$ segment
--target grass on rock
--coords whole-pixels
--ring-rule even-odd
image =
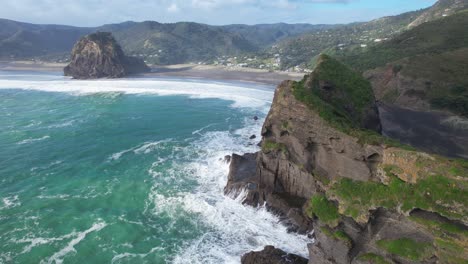
[[[395,240],[381,240],[377,241],[377,246],[393,254],[415,261],[422,260],[428,257],[432,254],[431,249],[433,248],[430,243],[418,242],[408,238],[403,238]]]
[[[338,209],[336,205],[332,202],[327,199],[324,195],[317,194],[312,197],[309,203],[309,207],[307,209],[307,215],[311,218],[315,215],[319,220],[328,225],[333,227],[337,225],[340,218],[340,214],[338,213]]]

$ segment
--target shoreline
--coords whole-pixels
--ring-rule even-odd
[[[302,79],[305,73],[296,73],[280,71],[270,72],[266,70],[247,68],[231,68],[223,66],[188,64],[179,64],[177,65],[169,65],[165,66],[151,65],[151,72],[142,74],[136,76],[151,77],[168,77],[181,78],[186,77],[196,79],[235,81],[255,83],[270,85],[278,85],[285,80],[293,80],[297,81]],[[0,70],[5,71],[22,71],[45,72],[62,72],[64,67],[68,64],[62,63],[36,62],[29,61],[0,61]]]

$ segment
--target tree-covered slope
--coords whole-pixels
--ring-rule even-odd
[[[310,65],[311,59],[328,49],[339,49],[363,45],[367,45],[374,42],[377,39],[381,39],[390,38],[404,31],[412,21],[422,14],[422,10],[418,11],[406,13],[396,16],[382,18],[364,23],[358,23],[343,25],[330,29],[301,35],[295,38],[287,39],[279,43],[274,52],[279,52],[281,55],[283,69],[303,64]]]
[[[405,38],[405,32],[408,30],[432,21],[437,24],[442,19],[446,18],[463,11],[468,8],[468,0],[439,0],[432,6],[428,8],[412,12],[405,13],[395,16],[386,17],[363,23],[358,23],[340,26],[327,30],[300,35],[300,36],[282,41],[279,45],[278,50],[281,54],[283,68],[288,68],[297,65],[306,65],[312,68],[316,60],[316,56],[321,53],[335,54],[336,53],[350,56],[368,51],[369,47],[377,46],[395,38],[397,39]],[[435,32],[426,32],[427,36],[432,37],[427,41],[438,41],[436,35],[443,32],[435,28]],[[446,23],[439,26],[442,30]],[[462,32],[452,32],[459,35]],[[447,43],[438,43],[442,46]],[[466,21],[460,21],[461,24]]]
[[[220,56],[233,56],[256,53],[270,45],[282,39],[313,31],[321,30],[333,26],[300,24],[242,25],[214,26],[196,23],[185,22],[165,24],[152,21],[140,22],[128,22],[106,25],[95,28],[81,28],[68,26],[48,25],[39,25],[24,23],[8,20],[0,20],[0,59],[21,59],[39,57],[50,57],[54,59],[62,59],[67,57],[75,42],[81,37],[90,33],[98,31],[112,32],[127,53],[137,55],[151,63],[162,64],[170,64],[201,61],[208,62]]]
[[[316,32],[336,27],[337,25],[322,25],[300,24],[294,24],[276,23],[278,24],[273,24],[245,25],[232,25],[222,26],[222,28],[230,32],[239,34],[245,37],[249,41],[254,44],[260,47],[266,47],[274,44],[281,40],[302,35],[302,34]]]
[[[56,25],[37,25],[12,21],[8,20],[0,19],[0,58],[28,58],[38,56],[45,56],[59,54],[70,51],[76,41],[82,36],[88,34],[94,30],[91,28],[84,28]]]
[[[353,52],[351,51],[336,51],[335,55],[348,65],[358,70],[363,71],[385,65],[387,63],[411,56],[426,54],[432,55],[467,47],[468,47],[468,33],[467,29],[468,21],[468,11],[464,11],[454,15],[430,22],[425,23],[406,31],[383,43],[369,47],[366,49]]]
[[[202,24],[185,22],[170,24],[163,24],[150,21],[139,23],[133,23],[125,27],[121,28],[110,27],[111,31],[127,53],[131,54],[144,56],[147,61],[159,64],[170,64],[190,62],[206,61],[224,55],[237,55],[244,52],[255,52],[260,48],[251,43],[240,34],[228,32],[221,28]],[[110,26],[105,26],[98,29],[107,30]]]

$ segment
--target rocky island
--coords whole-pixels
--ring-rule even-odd
[[[233,155],[225,193],[235,196],[246,189],[247,195],[244,203],[253,206],[264,204],[272,211],[283,216],[291,231],[308,234],[312,237],[309,247],[309,264],[361,263],[465,263],[468,258],[468,195],[467,188],[468,164],[466,160],[452,159],[425,153],[382,136],[378,112],[370,83],[360,75],[329,56],[321,55],[314,71],[299,82],[285,81],[276,90],[273,103],[262,129],[261,151],[243,156]],[[304,259],[267,246],[262,252],[250,252],[242,257],[242,263],[304,263]]]
[[[120,46],[114,38],[111,33],[105,32],[98,32],[86,36],[80,39],[74,46],[72,51],[70,64],[64,68],[64,72],[65,76],[71,76],[77,79],[115,78],[119,78],[124,77],[130,74],[149,72],[150,68],[146,65],[144,61],[138,58],[126,56]]]

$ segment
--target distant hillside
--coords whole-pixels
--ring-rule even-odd
[[[287,69],[304,72],[311,70],[320,53],[342,56],[352,56],[362,53],[381,43],[386,42],[406,31],[424,23],[448,17],[468,7],[468,0],[440,0],[432,7],[395,16],[386,17],[363,23],[355,23],[344,25],[328,25],[286,24],[282,23],[274,24],[213,26],[197,23],[185,22],[165,24],[152,21],[140,22],[128,22],[106,25],[94,28],[84,28],[54,25],[37,25],[0,19],[0,59],[29,59],[36,58],[44,60],[63,61],[68,59],[73,45],[81,36],[98,31],[111,32],[127,54],[139,57],[152,64],[202,63],[207,64],[219,64],[237,67],[250,67],[274,70]]]
[[[371,47],[387,41],[399,35],[407,30],[427,22],[433,21],[444,18],[462,11],[468,8],[468,0],[440,0],[431,7],[417,11],[405,13],[400,15],[381,18],[369,22],[346,25],[328,30],[306,34],[290,39],[281,42],[277,50],[281,54],[282,64],[282,68],[287,68],[302,64],[312,68],[319,53],[336,54],[354,54],[366,51],[368,47]]]
[[[118,24],[105,25],[97,28],[83,28],[67,26],[49,25],[36,25],[8,20],[0,19],[0,59],[21,59],[38,57],[42,59],[51,59],[56,60],[68,58],[70,52],[73,45],[81,36],[98,31],[109,31],[113,33],[126,52],[143,58],[151,63],[162,64],[170,64],[201,61],[205,62],[214,60],[219,56],[232,56],[255,53],[282,39],[313,31],[331,27],[322,25],[295,24],[291,25],[287,24],[257,25],[253,26],[243,25],[213,26],[196,23],[185,22],[166,24],[151,21],[141,22],[126,22]]]
[[[353,47],[360,47],[360,45],[368,45],[376,40],[390,38],[404,31],[411,22],[422,14],[423,10],[401,14],[397,16],[387,17],[382,18],[365,23],[355,23],[317,32],[302,35],[298,37],[282,41],[278,46],[273,48],[277,52],[281,54],[282,64],[283,69],[303,64],[312,64],[311,60],[327,49],[339,49]],[[312,68],[313,64],[308,67]]]
[[[224,55],[237,55],[247,52],[257,52],[260,48],[249,41],[240,34],[226,31],[222,28],[195,23],[186,23],[163,24],[155,22],[148,21],[140,23],[131,23],[124,27],[117,27],[113,25],[100,27],[98,30],[107,31],[111,31],[127,53],[133,55],[144,57],[149,62],[159,64],[174,64],[188,62],[206,61]]]
[[[440,0],[430,8],[424,12],[408,26],[413,27],[423,24],[422,23],[428,22],[448,16],[449,16],[458,12],[461,10],[468,8],[468,0]]]
[[[262,24],[250,26],[251,25],[234,25],[222,26],[222,28],[230,32],[236,33],[244,36],[247,40],[256,45],[261,47],[265,47],[277,43],[278,41],[297,36],[302,34],[315,32],[319,31],[333,28],[339,25],[321,25],[299,24],[292,24],[278,23],[276,24]]]
[[[362,71],[382,66],[389,62],[395,61],[403,58],[423,54],[427,54],[440,53],[466,47],[468,47],[468,11],[464,11],[448,17],[430,22],[425,23],[404,32],[385,42],[371,46],[366,49],[361,49],[354,52],[348,51],[336,51],[335,55],[348,65],[358,70]]]
[[[10,20],[0,19],[0,58],[6,59],[13,58],[29,58],[39,56],[56,56],[60,57],[65,52],[70,52],[75,42],[82,36],[91,33],[95,29],[55,25],[37,25],[12,21]]]

